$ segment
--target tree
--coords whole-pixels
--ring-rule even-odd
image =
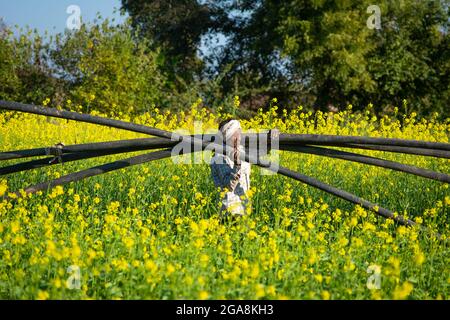
[[[409,1],[378,1],[381,12],[381,30],[367,28],[369,1],[333,0],[295,0],[287,1],[263,0],[254,5],[247,23],[233,38],[237,43],[242,58],[249,54],[255,62],[258,58],[261,63],[248,63],[252,60],[238,59],[240,68],[249,67],[249,72],[257,72],[265,78],[272,77],[278,73],[284,75],[290,84],[300,83],[298,95],[312,94],[315,98],[315,107],[324,109],[331,104],[343,106],[350,103],[361,109],[371,102],[378,106],[401,105],[402,99],[407,99],[412,109],[425,113],[449,104],[448,94],[444,97],[441,93],[448,92],[449,38],[448,30],[449,16],[448,5],[443,1],[436,0],[426,1],[415,0]],[[274,63],[278,58],[277,52],[286,59],[287,63],[273,70]]]
[[[155,47],[161,48],[162,53],[165,58],[164,65],[168,73],[172,75],[174,82],[177,76],[182,78],[185,81],[191,81],[202,71],[203,65],[202,61],[197,57],[197,51],[200,45],[201,37],[212,29],[223,25],[226,18],[225,12],[218,7],[211,5],[201,4],[195,0],[122,0],[122,8],[127,11],[132,20],[132,24],[139,32],[141,36],[150,40]]]
[[[371,39],[376,45],[375,50],[371,51],[367,59],[368,68],[377,84],[376,91],[365,98],[375,102],[380,102],[386,106],[393,105],[398,107],[403,99],[407,99],[410,110],[425,113],[436,111],[445,112],[450,102],[449,96],[450,74],[450,36],[448,32],[449,20],[449,8],[444,5],[445,1],[401,1],[397,2],[385,1],[382,6],[383,18],[383,29],[379,32],[372,35]]]
[[[6,27],[0,20],[0,61],[3,61],[0,65],[0,99],[7,100],[16,100],[19,95],[20,79],[19,79],[15,68],[14,57],[14,52],[12,43],[10,40],[11,33]]]
[[[159,69],[158,58],[158,51],[150,51],[147,41],[135,41],[132,31],[128,23],[117,26],[111,26],[108,20],[104,20],[101,24],[91,26],[83,25],[79,31],[66,31],[65,35],[58,35],[51,53],[56,69],[57,76],[66,82],[68,95],[75,103],[87,108],[108,112],[134,113],[148,110],[153,105],[158,105],[164,98],[163,88],[165,79]]]
[[[297,83],[295,75],[290,74],[286,64],[288,60],[280,58],[280,53],[275,47],[278,40],[276,30],[278,21],[270,15],[277,5],[262,1],[243,0],[234,2],[228,6],[224,6],[228,12],[234,12],[228,26],[223,32],[228,38],[227,45],[217,54],[215,64],[218,68],[212,72],[220,73],[226,71],[222,80],[222,88],[225,92],[240,96],[242,100],[242,106],[252,109],[256,109],[269,101],[270,96],[276,96],[283,101],[290,95],[293,86]]]
[[[0,61],[3,61],[0,65],[0,99],[30,103],[41,104],[44,99],[51,96],[56,96],[60,93],[62,88],[59,79],[53,77],[49,60],[47,54],[48,44],[44,44],[41,36],[34,30],[28,29],[17,37],[5,25],[0,23]]]

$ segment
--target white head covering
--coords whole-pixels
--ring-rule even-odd
[[[241,126],[239,121],[237,120],[231,120],[222,127],[221,131],[225,139],[225,141],[229,141],[234,134],[239,130],[241,129]]]

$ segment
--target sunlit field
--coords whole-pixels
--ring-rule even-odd
[[[160,160],[94,177],[23,198],[0,201],[0,298],[5,299],[363,299],[450,299],[450,255],[448,242],[436,239],[436,232],[449,237],[450,190],[446,184],[382,168],[311,155],[280,152],[280,164],[316,178],[409,217],[420,225],[426,225],[429,231],[399,226],[366,210],[286,177],[266,174],[257,167],[252,166],[251,187],[252,213],[243,219],[223,222],[219,219],[220,192],[214,188],[208,164],[176,164],[170,159]],[[427,120],[417,119],[415,114],[377,118],[370,111],[355,114],[351,109],[333,114],[304,112],[301,108],[288,112],[274,108],[241,123],[246,130],[277,128],[284,133],[308,133],[371,136],[449,142],[450,120],[438,121],[437,116]],[[0,114],[0,151],[51,146],[59,142],[70,144],[148,137],[126,131],[70,121],[7,112]],[[78,161],[0,177],[0,196],[68,173],[144,152]],[[185,129],[193,133],[195,121],[201,121],[203,130],[215,130],[223,115],[211,113],[194,105],[189,112],[177,114],[163,113],[157,110],[132,119],[122,116],[118,118],[168,130]],[[450,174],[450,160],[375,151],[353,151],[396,161]],[[73,287],[74,270],[79,270],[80,288]],[[2,166],[26,160],[2,161]]]

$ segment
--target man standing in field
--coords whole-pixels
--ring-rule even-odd
[[[211,160],[211,173],[215,186],[220,188],[224,196],[222,200],[222,205],[221,212],[225,215],[231,214],[233,216],[242,216],[250,212],[250,205],[249,200],[246,194],[250,187],[250,163],[240,160],[240,154],[244,154],[245,150],[241,145],[241,127],[239,121],[234,119],[224,121],[219,124],[219,132],[222,136],[223,144],[233,149],[225,155],[219,153],[215,153]]]

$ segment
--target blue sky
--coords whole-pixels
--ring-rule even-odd
[[[16,25],[23,27],[28,26],[34,29],[35,28],[43,35],[46,29],[51,34],[55,34],[59,32],[63,32],[66,27],[66,22],[70,14],[66,13],[68,6],[72,5],[76,5],[80,7],[82,20],[85,22],[93,21],[98,11],[103,18],[115,18],[118,23],[123,21],[125,18],[120,16],[119,11],[121,4],[121,0],[27,0],[0,0],[0,16],[9,27]],[[118,11],[114,14],[114,8]]]
[[[18,35],[18,31],[13,27],[16,25],[20,28],[24,28],[28,26],[33,29],[37,29],[43,37],[46,30],[51,35],[65,31],[67,19],[71,15],[65,11],[71,5],[77,5],[80,9],[83,22],[93,22],[99,12],[103,18],[115,19],[115,23],[120,23],[124,21],[125,17],[120,15],[119,11],[121,4],[121,0],[0,0],[0,19]],[[200,47],[200,51],[207,55],[211,53],[211,49],[202,41]],[[217,35],[218,41],[218,45],[224,45],[226,41],[224,35]],[[199,53],[200,57],[203,54]]]

